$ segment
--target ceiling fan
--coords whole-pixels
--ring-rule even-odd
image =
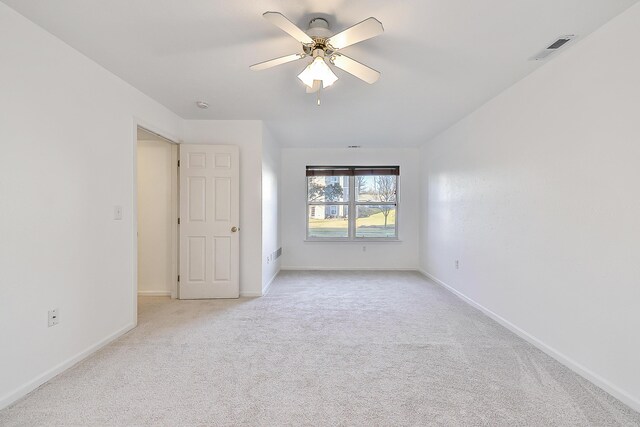
[[[354,25],[335,35],[331,35],[328,22],[323,18],[315,18],[310,21],[308,30],[305,32],[294,24],[279,12],[266,12],[262,15],[270,22],[290,35],[302,44],[302,52],[281,57],[251,65],[250,69],[256,71],[262,70],[293,61],[299,60],[308,56],[314,58],[301,73],[297,76],[306,86],[307,93],[318,93],[317,104],[320,105],[320,93],[321,89],[331,86],[338,78],[328,65],[327,60],[333,65],[370,84],[375,83],[380,76],[379,72],[341,53],[341,49],[382,34],[384,30],[381,22],[372,17]]]

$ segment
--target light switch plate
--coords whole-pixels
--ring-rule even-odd
[[[122,206],[115,206],[113,216],[114,220],[122,220]]]

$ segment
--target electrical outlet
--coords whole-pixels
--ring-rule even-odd
[[[455,265],[455,269],[458,270],[459,268],[459,260],[455,260],[454,265]]]
[[[362,251],[365,252],[366,252],[366,246],[362,246]]]
[[[59,312],[57,308],[48,311],[48,326],[51,327],[57,325],[59,322]]]

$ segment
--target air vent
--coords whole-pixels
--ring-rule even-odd
[[[361,145],[348,145],[347,148],[356,149],[361,148]]]
[[[568,38],[560,38],[551,45],[546,48],[549,49],[557,49],[561,47],[572,39]]]
[[[529,59],[538,61],[540,60],[544,60],[564,46],[573,39],[575,38],[575,35],[565,35],[559,37],[540,52],[531,58]]]
[[[275,259],[279,258],[282,254],[282,249],[281,247],[275,251]]]

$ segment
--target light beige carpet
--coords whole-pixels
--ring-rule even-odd
[[[0,425],[164,425],[171,426],[194,425],[354,425],[371,426],[424,425],[515,426],[526,425],[587,426],[640,425],[640,415],[420,275],[412,272],[282,272],[265,298],[207,301],[179,301],[150,297],[141,299],[139,327],[0,413]]]

